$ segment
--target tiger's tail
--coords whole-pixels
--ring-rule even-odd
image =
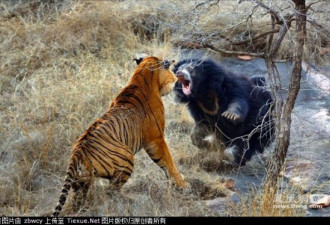
[[[55,217],[57,217],[61,211],[65,203],[69,192],[72,186],[72,184],[76,176],[78,167],[79,167],[80,161],[78,157],[74,154],[71,158],[71,159],[66,172],[66,175],[64,183],[62,187],[61,193],[58,204],[57,205],[55,208],[52,216]]]

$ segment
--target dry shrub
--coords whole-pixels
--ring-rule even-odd
[[[226,50],[249,52],[267,52],[269,35],[261,35],[272,30],[270,15],[266,10],[261,7],[255,7],[257,4],[250,1],[243,1],[239,4],[234,1],[223,1],[216,3],[218,1],[201,1],[187,7],[185,12],[187,12],[186,19],[179,22],[172,26],[173,30],[173,35],[172,40],[176,46],[180,46],[184,48],[200,48],[205,44],[209,44],[219,49]],[[330,38],[326,31],[322,28],[313,26],[312,23],[307,23],[307,37],[305,43],[305,59],[315,63],[319,63],[328,59],[323,54],[324,48],[329,47]],[[309,21],[315,21],[325,28],[329,27],[329,15],[328,3],[320,1],[309,10],[308,17]],[[283,41],[280,49],[278,52],[278,59],[292,59],[293,54],[295,22],[293,21],[290,29]],[[288,13],[292,14],[293,10],[288,1],[277,0],[261,1],[284,17]],[[221,53],[224,56],[230,56],[229,54]],[[275,25],[275,29],[280,28]]]
[[[39,1],[25,1],[18,4],[1,3],[2,13],[0,19],[1,87],[0,118],[1,127],[0,144],[1,175],[0,184],[1,199],[0,204],[1,212],[5,215],[48,215],[56,204],[73,143],[86,127],[105,112],[110,102],[126,83],[135,66],[133,59],[137,52],[145,52],[167,58],[175,58],[176,54],[169,43],[156,40],[146,40],[136,35],[127,20],[123,19],[122,3],[114,1],[53,1],[46,3]],[[91,191],[86,209],[81,211],[79,215],[154,215],[213,215],[206,205],[198,201],[186,201],[187,197],[172,189],[161,170],[142,152],[136,156],[136,167],[134,175],[123,190],[137,198],[128,203],[118,196],[112,198],[106,195],[106,187],[96,182]],[[172,96],[164,98],[166,104],[172,104],[172,109],[176,108],[172,102]],[[180,119],[168,112],[165,117],[178,121]],[[172,128],[167,133],[179,133],[180,129]],[[70,199],[66,212],[70,214]],[[177,149],[173,149],[175,158]],[[173,138],[170,134],[169,139]]]

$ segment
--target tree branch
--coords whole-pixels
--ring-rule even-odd
[[[280,29],[275,29],[270,31],[269,31],[256,36],[247,40],[242,41],[238,42],[232,42],[230,41],[232,45],[240,45],[245,44],[253,40],[259,39],[260,38],[269,34],[278,33]]]
[[[311,3],[307,6],[306,5],[306,10],[309,10],[311,7],[312,6],[315,4],[325,2],[324,0],[321,0]]]
[[[274,16],[275,19],[277,24],[281,24],[279,25],[283,24],[284,21],[283,20],[277,11],[274,10],[269,7],[263,3],[258,0],[249,0],[247,1],[253,2],[257,4],[257,6],[259,6],[265,9]]]
[[[195,10],[199,7],[204,5],[210,2],[212,2],[212,0],[207,0],[209,1],[205,1],[198,4],[194,7],[194,11]],[[217,1],[209,5],[209,7],[213,7],[211,6],[218,4],[220,0],[217,0]]]
[[[319,24],[315,21],[312,19],[307,19],[307,23],[308,22],[316,27],[320,28],[321,30],[322,28],[322,32],[323,31],[330,35],[330,30],[326,29],[325,27],[320,24]]]
[[[283,40],[287,32],[291,26],[291,16],[293,15],[289,15],[287,16],[286,16],[285,20],[282,26],[280,27],[279,34],[276,39],[275,41],[270,48],[269,53],[268,51],[268,56],[271,60],[277,52],[280,47]]]
[[[275,123],[276,143],[273,157],[269,160],[267,168],[267,176],[261,211],[263,215],[268,215],[273,208],[275,197],[278,187],[278,180],[280,173],[283,168],[290,143],[291,115],[298,94],[300,89],[301,76],[304,41],[306,37],[306,16],[307,8],[306,10],[305,0],[292,0],[295,4],[295,9],[296,25],[295,29],[296,33],[293,61],[293,67],[289,85],[288,96],[284,105],[282,101],[275,100]],[[274,72],[274,64],[271,57],[277,52],[279,46],[273,46],[271,49],[266,62],[270,74]],[[291,24],[291,18],[286,19],[287,25],[283,24],[281,28],[280,35],[278,36],[276,41],[282,41],[283,39],[282,35],[286,33]],[[276,94],[279,94],[277,89]]]

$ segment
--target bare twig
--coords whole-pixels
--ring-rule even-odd
[[[283,20],[279,14],[279,13],[269,7],[263,3],[258,0],[249,0],[247,1],[253,2],[257,4],[257,6],[259,6],[265,9],[274,16],[275,19],[277,24],[283,24]]]
[[[194,7],[194,10],[198,9],[197,8],[202,6],[210,2],[212,2],[212,0],[207,0],[209,1],[205,1],[198,4]],[[220,0],[218,0],[209,5],[209,7],[213,7],[211,6],[218,4]]]

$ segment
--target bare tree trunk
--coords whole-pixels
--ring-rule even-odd
[[[278,178],[283,167],[290,141],[291,113],[293,109],[298,93],[300,89],[300,85],[302,66],[303,48],[306,35],[306,14],[307,10],[305,0],[292,0],[295,4],[296,38],[295,49],[293,59],[293,66],[291,79],[287,98],[284,103],[279,94],[279,89],[277,83],[278,74],[276,73],[275,66],[272,60],[277,51],[276,47],[276,43],[281,42],[281,31],[279,36],[270,49],[270,53],[266,59],[269,73],[273,86],[272,86],[276,104],[275,108],[276,128],[276,133],[277,137],[276,140],[275,153],[268,165],[268,171],[261,214],[264,215],[268,215],[272,210],[273,205],[277,188]],[[290,26],[290,21],[282,26],[283,33],[285,30],[284,36],[287,30],[284,26]]]

